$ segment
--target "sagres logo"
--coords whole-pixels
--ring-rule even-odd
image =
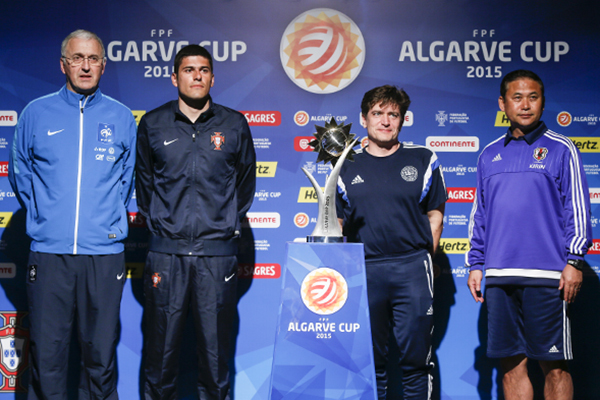
[[[329,315],[335,313],[343,307],[347,299],[348,293],[348,287],[345,279],[340,273],[330,268],[324,267],[315,270],[308,274],[304,279],[301,286],[301,296],[304,303],[312,312],[321,315]]]
[[[21,376],[28,366],[29,331],[22,327],[22,320],[28,313],[15,311],[2,311],[0,314],[0,323],[2,323],[0,330],[0,349],[1,353],[0,360],[0,393],[13,392],[25,392],[26,390],[21,381]]]
[[[322,8],[307,11],[294,19],[285,30],[280,44],[280,55],[283,67],[289,78],[297,85],[303,89],[312,93],[323,94],[333,93],[345,88],[357,77],[361,70],[365,59],[365,44],[363,36],[356,24],[344,14],[335,10]]]

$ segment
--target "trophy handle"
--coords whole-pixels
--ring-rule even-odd
[[[311,182],[316,192],[318,201],[318,214],[316,226],[311,235],[307,237],[307,241],[312,242],[323,242],[328,243],[345,241],[337,219],[336,206],[336,196],[337,182],[342,165],[345,159],[358,140],[356,139],[346,146],[342,154],[339,158],[330,176],[327,178],[324,191],[322,191],[320,187],[312,175],[306,169],[301,168]]]

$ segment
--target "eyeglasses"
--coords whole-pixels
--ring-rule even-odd
[[[101,65],[104,61],[104,60],[105,59],[100,57],[92,55],[94,56],[83,57],[78,55],[74,55],[74,56],[70,58],[63,56],[62,58],[66,60],[68,60],[69,65],[74,66],[78,66],[80,65],[87,59],[90,65],[93,66],[97,66]]]

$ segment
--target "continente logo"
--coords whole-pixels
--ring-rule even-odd
[[[331,268],[323,267],[315,270],[308,274],[304,279],[301,286],[301,296],[304,303],[312,312],[321,315],[329,315],[334,313],[341,309],[347,300],[348,292],[348,287],[346,281],[342,275]]]
[[[287,75],[296,85],[309,92],[319,94],[327,94],[339,91],[348,86],[359,74],[363,66],[365,58],[365,44],[363,36],[356,24],[344,14],[335,10],[322,8],[307,11],[295,18],[288,26],[284,32],[281,42],[280,55],[283,67]]]

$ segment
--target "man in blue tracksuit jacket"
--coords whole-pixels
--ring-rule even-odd
[[[135,121],[130,109],[100,92],[98,84],[105,67],[105,53],[101,40],[90,31],[78,30],[66,37],[62,44],[61,70],[66,75],[67,83],[61,90],[33,101],[23,111],[17,125],[9,162],[9,177],[11,185],[26,212],[27,233],[32,239],[28,267],[27,291],[29,306],[31,353],[31,374],[28,399],[66,399],[68,350],[73,324],[76,318],[84,370],[80,384],[79,399],[117,399],[115,349],[117,344],[120,302],[126,277],[123,242],[128,232],[127,206],[133,190],[136,132]]]
[[[144,271],[145,315],[145,372],[144,391],[146,400],[175,399],[180,343],[187,312],[190,307],[195,323],[199,364],[198,391],[200,400],[229,398],[229,351],[230,333],[236,310],[237,254],[242,220],[251,205],[255,190],[255,155],[252,138],[246,119],[241,113],[214,103],[208,94],[214,82],[212,57],[208,51],[196,44],[181,48],[175,58],[172,82],[178,89],[179,98],[145,114],[140,123],[138,131],[136,197],[139,210],[146,219],[151,235],[148,255]]]
[[[486,278],[485,298],[488,308],[488,357],[501,358],[505,399],[533,399],[533,389],[527,374],[527,359],[538,360],[545,375],[545,394],[547,399],[573,399],[573,387],[566,360],[572,359],[568,304],[574,301],[581,284],[583,258],[592,242],[591,232],[589,191],[579,153],[571,140],[548,129],[540,119],[544,108],[544,87],[540,78],[532,71],[518,70],[506,75],[501,84],[500,107],[510,122],[509,131],[486,147],[480,155],[477,170],[477,196],[473,208],[469,229],[471,248],[466,257],[466,264],[470,269],[468,284],[475,301],[484,302],[480,287],[484,269]]]

